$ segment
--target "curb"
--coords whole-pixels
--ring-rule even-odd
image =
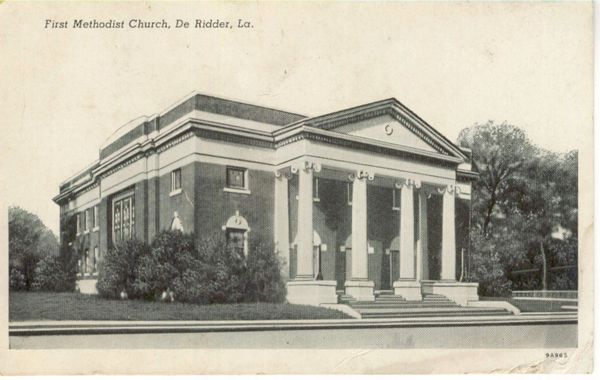
[[[291,320],[269,321],[119,321],[53,321],[9,322],[9,336],[65,335],[118,334],[173,333],[231,332],[331,329],[399,328],[473,326],[524,325],[565,324],[577,324],[577,314],[562,312],[530,315],[525,314],[509,316],[492,316],[408,318],[384,319],[339,320]]]

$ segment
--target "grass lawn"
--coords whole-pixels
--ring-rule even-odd
[[[94,295],[87,295],[75,293],[15,292],[10,292],[9,299],[9,321],[46,320],[270,320],[293,319],[343,319],[351,317],[339,311],[318,307],[299,305],[259,303],[199,305],[194,304],[149,302],[134,300],[107,300]]]
[[[570,301],[561,301],[539,300],[520,300],[514,299],[510,297],[481,297],[481,300],[500,301],[506,301],[510,303],[521,310],[521,312],[557,312],[566,311],[561,309],[561,306],[566,305],[577,305],[576,300]]]

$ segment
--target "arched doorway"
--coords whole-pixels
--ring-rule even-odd
[[[313,276],[315,280],[323,280],[322,269],[322,256],[323,246],[321,238],[317,231],[313,231],[313,253],[312,257],[313,269]],[[289,267],[290,274],[290,279],[295,279],[297,272],[297,243],[295,239],[290,248]]]
[[[230,217],[222,228],[226,235],[227,244],[232,246],[240,256],[248,256],[248,234],[250,230],[247,220],[236,211],[235,215]]]
[[[337,290],[343,290],[345,286],[345,282],[351,279],[352,273],[352,235],[350,234],[346,239],[344,245],[339,247],[339,253],[336,258],[336,272]],[[372,240],[368,240],[368,252],[369,256],[375,252],[378,242]]]

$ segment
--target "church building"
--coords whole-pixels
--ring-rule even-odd
[[[273,240],[284,264],[288,302],[314,305],[338,302],[341,297],[358,301],[372,301],[377,294],[397,294],[408,300],[421,300],[426,294],[440,294],[463,306],[477,299],[477,284],[462,281],[468,266],[471,186],[478,174],[471,169],[470,151],[454,144],[396,99],[386,99],[314,117],[206,95],[195,93],[161,113],[139,119],[119,129],[100,147],[98,160],[62,183],[54,200],[60,206],[62,239],[68,239],[80,255],[80,288],[94,287],[99,263],[105,253],[121,240],[134,237],[150,243],[159,230],[175,229],[193,233],[199,238],[208,234],[222,233],[239,248],[240,254],[248,254],[248,239],[254,235]]]

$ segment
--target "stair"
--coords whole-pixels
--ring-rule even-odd
[[[510,315],[511,313],[504,309],[491,307],[487,308],[473,307],[464,307],[459,305],[442,295],[430,294],[424,295],[423,300],[417,301],[413,301],[405,300],[402,296],[384,293],[376,296],[374,301],[357,301],[353,298],[343,294],[339,295],[339,302],[347,304],[361,314],[362,318],[403,318],[426,317],[461,316],[485,316]]]

